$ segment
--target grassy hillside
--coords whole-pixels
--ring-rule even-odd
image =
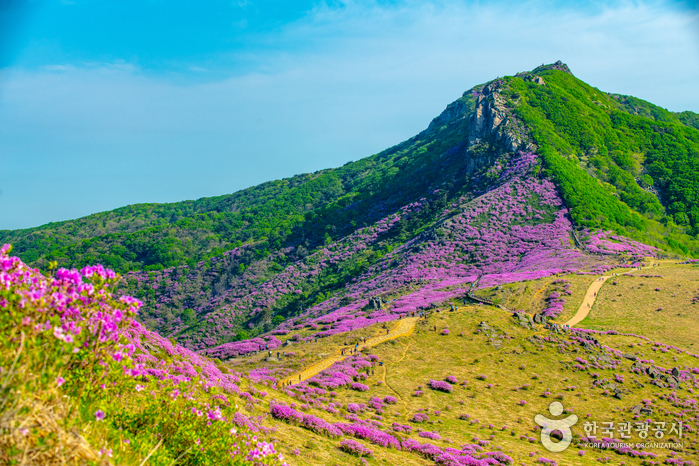
[[[598,300],[589,318],[585,323],[587,327],[595,329],[615,329],[625,332],[638,332],[650,338],[697,351],[699,351],[699,330],[696,325],[699,314],[695,298],[699,295],[699,267],[686,265],[678,265],[671,261],[660,261],[661,266],[633,276],[619,274],[600,291]]]

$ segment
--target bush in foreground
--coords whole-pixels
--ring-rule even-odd
[[[121,465],[141,465],[147,456],[149,464],[211,465],[228,464],[281,464],[281,457],[275,451],[274,445],[240,427],[248,419],[231,409],[224,392],[236,392],[235,377],[226,377],[211,363],[141,327],[134,318],[140,306],[139,300],[125,296],[117,299],[109,290],[119,277],[100,266],[86,267],[79,271],[62,269],[46,276],[24,265],[18,258],[9,256],[10,247],[6,245],[0,248],[0,365],[3,369],[0,392],[0,464],[77,464],[109,461]],[[168,363],[151,355],[143,347],[153,347],[154,342],[163,342],[162,352],[169,353]],[[149,345],[141,344],[147,337]]]

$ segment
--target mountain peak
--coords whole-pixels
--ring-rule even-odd
[[[554,63],[546,65],[544,64],[532,70],[532,73],[536,73],[549,70],[556,70],[563,71],[569,74],[573,75],[573,74],[567,64],[563,63],[563,62],[559,60]]]

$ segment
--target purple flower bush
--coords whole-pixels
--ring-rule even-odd
[[[358,423],[348,424],[338,423],[334,425],[346,435],[350,435],[362,439],[366,440],[373,444],[383,447],[400,449],[400,443],[397,438],[390,434],[372,427]]]
[[[359,383],[352,383],[350,387],[352,389],[358,391],[364,392],[369,390],[369,387],[366,385]]]
[[[563,307],[567,300],[561,297],[560,293],[552,292],[546,299],[548,308],[544,309],[543,314],[548,317],[553,318],[558,317],[563,311]]]
[[[29,429],[23,435],[24,451],[32,451],[32,461],[41,464],[79,461],[73,448],[63,443],[64,427],[81,431],[88,443],[105,445],[102,452],[117,450],[132,457],[144,457],[156,446],[152,439],[161,438],[164,452],[181,448],[193,450],[192,460],[204,463],[218,463],[230,461],[232,453],[236,461],[251,459],[260,464],[281,464],[282,460],[272,444],[261,436],[267,431],[254,420],[230,409],[227,396],[239,393],[240,375],[225,371],[209,360],[146,329],[134,320],[141,307],[140,301],[128,296],[115,297],[111,291],[120,277],[99,265],[73,270],[59,269],[50,275],[44,275],[8,254],[11,248],[6,244],[0,250],[0,366],[6,368],[0,397],[14,407],[32,406],[25,414],[24,408],[6,413],[3,422],[10,430],[31,424],[29,416],[66,416],[52,431]],[[84,428],[87,412],[100,427],[118,419],[122,433],[134,441],[116,443],[105,434],[106,427]],[[7,443],[11,436],[0,436],[0,448],[4,459],[12,458],[14,446]],[[176,459],[161,455],[163,461],[169,462]],[[150,426],[146,433],[142,427],[143,422]],[[76,410],[65,408],[72,403]]]
[[[426,431],[418,432],[418,436],[425,438],[428,438],[434,440],[439,440],[442,438],[441,437],[438,433],[433,431],[431,432]]]
[[[600,254],[629,254],[642,257],[656,257],[658,252],[657,248],[646,245],[621,236],[615,235],[609,231],[601,231],[593,232],[587,229],[582,232],[581,237],[585,243],[586,247],[588,251]]]
[[[398,423],[393,423],[392,425],[392,429],[397,432],[402,432],[408,434],[412,431],[412,427],[408,425],[402,425]]]
[[[352,439],[344,439],[340,444],[339,449],[349,454],[360,457],[371,457],[373,454],[372,450],[365,447],[356,441]]]
[[[453,389],[452,385],[446,382],[442,381],[429,380],[429,385],[432,390],[441,391],[448,393],[451,393]]]
[[[412,422],[417,423],[421,423],[429,421],[429,417],[427,414],[423,413],[417,413],[409,420]]]
[[[313,415],[305,414],[299,412],[286,405],[273,404],[270,408],[270,414],[276,419],[292,424],[301,426],[318,434],[333,437],[338,437],[342,436],[342,432],[334,425]]]

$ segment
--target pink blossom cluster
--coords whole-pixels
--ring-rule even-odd
[[[609,231],[598,231],[594,232],[586,229],[582,232],[581,236],[588,251],[600,254],[626,254],[643,257],[657,257],[658,249],[630,239],[622,236],[616,235]]]
[[[430,380],[429,383],[430,388],[437,391],[441,391],[445,392],[450,393],[454,390],[451,384],[443,381]]]

